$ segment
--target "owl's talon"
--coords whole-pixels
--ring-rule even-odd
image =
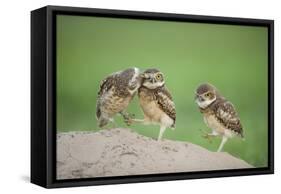
[[[123,119],[125,120],[123,121],[128,125],[126,126],[130,126],[133,122],[131,118],[127,117]]]
[[[134,114],[126,113],[120,113],[123,117],[124,121],[128,127],[129,126],[132,124],[132,119],[134,116]]]
[[[210,135],[209,134],[205,134],[201,136],[209,141],[209,143],[212,143],[212,140]]]
[[[202,129],[199,130],[205,134],[201,135],[201,137],[206,139],[210,142],[208,143],[212,143],[212,138],[211,140],[212,135],[211,135],[207,132],[202,130]]]
[[[127,119],[129,120],[124,120],[124,122],[128,125],[126,126],[131,126],[133,122],[131,119]]]

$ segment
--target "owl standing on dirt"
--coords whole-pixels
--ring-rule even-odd
[[[175,105],[173,101],[172,97],[168,90],[165,86],[164,76],[159,70],[155,69],[148,69],[141,74],[142,80],[142,84],[138,90],[138,94],[140,105],[144,114],[144,119],[131,119],[126,122],[129,124],[136,122],[146,124],[156,124],[160,125],[160,130],[158,138],[158,142],[161,139],[166,128],[169,127],[173,129],[175,128],[176,114]]]
[[[102,127],[108,124],[109,121],[113,122],[114,121],[113,117],[119,112],[125,118],[127,118],[128,114],[124,112],[133,98],[137,91],[140,86],[141,80],[139,76],[141,71],[137,68],[130,68],[125,70],[114,73],[105,78],[101,83],[99,92],[98,93],[97,103],[96,110],[96,117],[98,121],[98,127]]]
[[[208,138],[214,136],[221,136],[222,140],[220,145],[217,151],[220,152],[228,139],[236,135],[243,138],[243,131],[241,123],[239,118],[232,103],[227,100],[222,96],[221,96],[216,88],[210,84],[202,84],[197,88],[195,96],[195,100],[199,107],[201,113],[203,114],[204,120],[207,126],[212,129],[212,133],[208,133],[205,137]]]

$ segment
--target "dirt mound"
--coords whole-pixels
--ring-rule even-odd
[[[115,176],[143,174],[165,173],[213,170],[228,169],[252,168],[252,166],[240,159],[234,157],[227,153],[219,152],[212,152],[191,143],[168,140],[163,140],[159,142],[151,138],[143,136],[129,129],[115,128],[117,129],[103,130],[96,132],[79,132],[59,133],[57,136],[57,179],[84,178],[92,177]]]

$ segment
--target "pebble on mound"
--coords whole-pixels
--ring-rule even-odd
[[[168,140],[163,140],[159,142],[151,138],[138,134],[130,129],[116,128],[117,129],[103,130],[96,132],[78,132],[58,133],[57,138],[57,179],[87,178],[92,177],[116,176],[163,173],[199,171],[230,169],[252,168],[253,167],[244,161],[234,157],[227,153],[217,152],[212,152],[191,143]]]

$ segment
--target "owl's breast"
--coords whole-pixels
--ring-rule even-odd
[[[153,123],[161,123],[163,119],[165,116],[167,117],[163,111],[159,108],[158,104],[153,95],[154,94],[144,92],[140,92],[139,95],[139,99],[140,105],[143,111],[144,115],[146,121]]]
[[[204,114],[204,121],[206,125],[210,128],[214,130],[218,133],[223,134],[225,132],[225,128],[218,120],[214,114],[213,114],[208,113]]]

